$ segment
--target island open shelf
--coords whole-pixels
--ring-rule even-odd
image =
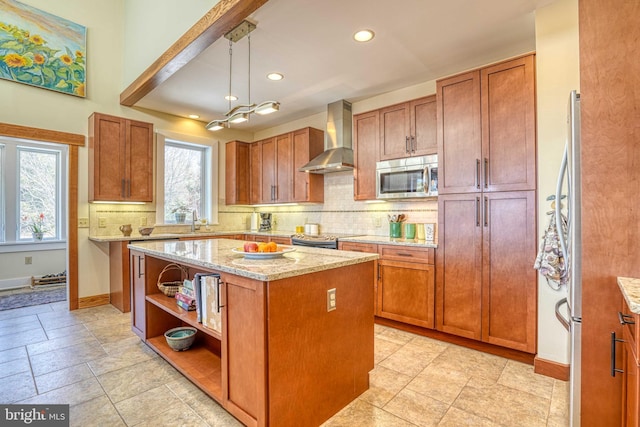
[[[158,293],[145,296],[147,301],[179,319],[183,322],[197,329],[202,332],[211,336],[219,340],[221,339],[221,334],[213,329],[207,328],[197,321],[195,311],[187,311],[177,306],[176,300],[163,294]]]

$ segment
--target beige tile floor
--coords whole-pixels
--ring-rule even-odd
[[[201,426],[224,427],[242,426],[238,422],[145,345],[131,332],[129,315],[121,313],[110,305],[68,312],[65,302],[0,311],[0,403],[70,403],[71,426]],[[372,371],[370,389],[324,424],[324,427],[479,426],[568,426],[568,388],[565,382],[534,374],[531,366],[393,329],[376,325],[375,352],[376,368]]]

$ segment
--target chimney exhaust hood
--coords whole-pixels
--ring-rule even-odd
[[[299,169],[298,171],[321,174],[351,170],[354,168],[352,145],[352,112],[351,103],[344,100],[339,100],[328,105],[327,114],[327,126],[325,131],[324,152]]]

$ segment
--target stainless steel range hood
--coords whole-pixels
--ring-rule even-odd
[[[324,152],[299,169],[298,171],[321,174],[350,170],[354,168],[352,145],[352,111],[351,104],[343,99],[332,103],[328,105],[327,116],[327,126],[325,132]]]

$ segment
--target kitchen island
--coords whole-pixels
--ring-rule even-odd
[[[374,365],[373,346],[374,264],[379,255],[301,247],[274,259],[248,259],[234,252],[242,245],[239,241],[227,239],[135,242],[129,245],[131,256],[132,328],[147,344],[246,426],[281,426],[320,425],[368,388],[369,374]],[[209,329],[197,322],[195,312],[181,310],[173,299],[161,293],[156,284],[164,269],[170,262],[186,267],[190,279],[196,273],[218,273],[220,277],[221,332]],[[163,335],[166,330],[183,325],[195,327],[198,331],[194,345],[187,351],[175,352],[168,347]],[[177,271],[174,276],[163,274],[162,280],[181,280]],[[335,308],[331,307],[331,294],[335,295]]]

